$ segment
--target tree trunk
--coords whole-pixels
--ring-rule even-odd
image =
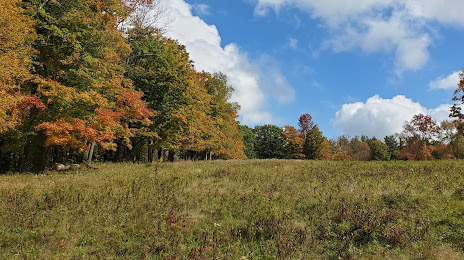
[[[46,160],[50,159],[50,151],[47,150],[44,144],[46,137],[41,131],[35,136],[33,136],[25,146],[23,152],[23,154],[19,168],[19,172],[37,172],[44,171],[48,163]]]
[[[113,160],[115,162],[119,162],[120,160],[121,155],[123,147],[122,148],[122,143],[119,138],[116,142],[117,143],[117,147]]]
[[[51,159],[53,152],[53,147],[48,146],[43,148],[42,159],[40,167],[40,171],[42,171],[48,169],[51,165],[53,161]]]
[[[168,154],[168,161],[173,162],[174,162],[174,158],[175,152],[171,150],[170,150]]]
[[[87,139],[85,142],[86,146],[87,144],[88,150],[84,151],[83,154],[83,161],[89,163],[91,163],[93,156],[94,150],[96,143],[97,142],[93,142],[89,144],[88,143]]]
[[[92,161],[93,156],[94,152],[94,147],[95,149],[96,142],[92,142],[90,146],[90,149],[87,162],[90,164]]]
[[[148,141],[147,161],[150,163],[153,163],[155,154],[154,153],[155,150],[153,146],[154,146],[154,143],[152,138],[149,138]]]
[[[24,147],[23,156],[22,156],[20,161],[19,172],[24,172],[30,170],[31,166],[31,158],[32,154],[31,150],[32,146],[32,140],[28,141]]]
[[[88,149],[83,152],[83,156],[82,160],[84,161],[88,161],[89,157],[89,153],[90,149]],[[88,147],[88,140],[85,140],[84,144]]]
[[[164,149],[160,148],[158,150],[158,161],[161,161],[163,157],[163,150]]]

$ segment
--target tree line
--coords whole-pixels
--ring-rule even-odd
[[[438,124],[429,116],[421,114],[415,115],[410,121],[405,123],[401,132],[387,137],[382,140],[365,136],[355,137],[340,136],[331,140],[324,136],[309,114],[302,114],[299,119],[298,129],[292,126],[279,127],[274,125],[255,126],[253,129],[247,126],[238,126],[245,145],[245,153],[248,158],[266,159],[270,158],[291,159],[336,160],[356,160],[360,161],[377,160],[423,160],[446,159],[464,159],[464,137],[463,133],[464,125],[462,121],[458,120],[451,121],[447,120]]]
[[[185,159],[236,158],[245,158],[242,141],[239,135],[237,117],[238,105],[230,101],[232,90],[225,75],[196,71],[184,46],[162,34],[162,30],[141,23],[142,17],[134,17],[140,6],[153,4],[148,0],[131,1],[107,0],[0,0],[0,99],[0,171],[40,171],[50,167],[54,162],[67,163],[93,160],[118,161],[151,161],[162,158],[173,160],[175,155]],[[130,25],[121,30],[122,24],[130,21]]]
[[[438,158],[464,158],[464,148],[462,144],[463,128],[460,122],[464,118],[458,105],[452,108],[452,116],[460,120],[445,122],[439,126],[427,116],[417,115],[405,127],[403,132],[393,136],[385,137],[384,141],[366,137],[340,137],[330,141],[324,136],[309,114],[300,116],[298,127],[266,125],[252,128],[239,125],[237,120],[239,105],[229,100],[233,90],[224,74],[197,71],[184,46],[164,35],[162,29],[146,24],[147,10],[155,4],[152,0],[0,0],[0,172],[42,171],[57,163],[67,163],[99,161],[144,161],[184,159],[188,160],[270,158],[352,160],[386,160],[397,159],[420,160]],[[453,99],[462,103],[463,81],[461,81]],[[157,9],[156,15],[162,15],[162,9]]]

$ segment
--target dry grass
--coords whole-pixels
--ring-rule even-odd
[[[39,175],[0,175],[0,259],[64,259],[118,259],[122,258],[149,259],[239,259],[243,256],[252,259],[462,259],[464,246],[464,164],[460,161],[412,162],[339,162],[272,160],[185,162],[156,165],[130,164],[99,164],[97,170]]]
[[[463,254],[448,246],[442,246],[434,248],[433,248],[428,251],[425,255],[425,258],[433,260],[444,260],[442,259],[451,260],[460,260],[464,259],[464,255]]]

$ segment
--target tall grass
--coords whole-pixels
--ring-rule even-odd
[[[464,163],[460,161],[410,162],[340,162],[281,160],[251,160],[243,161],[184,162],[154,165],[132,164],[98,164],[99,170],[74,171],[63,174],[53,172],[43,175],[0,175],[0,259],[209,259],[317,259],[464,259]]]

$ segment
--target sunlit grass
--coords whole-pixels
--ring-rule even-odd
[[[464,247],[464,163],[459,161],[412,162],[339,162],[272,160],[184,162],[154,165],[134,164],[98,164],[99,169],[62,173],[53,172],[42,175],[0,175],[0,259],[100,258],[171,259],[240,259],[243,255],[248,259],[335,259],[343,258],[432,259],[462,259]]]

